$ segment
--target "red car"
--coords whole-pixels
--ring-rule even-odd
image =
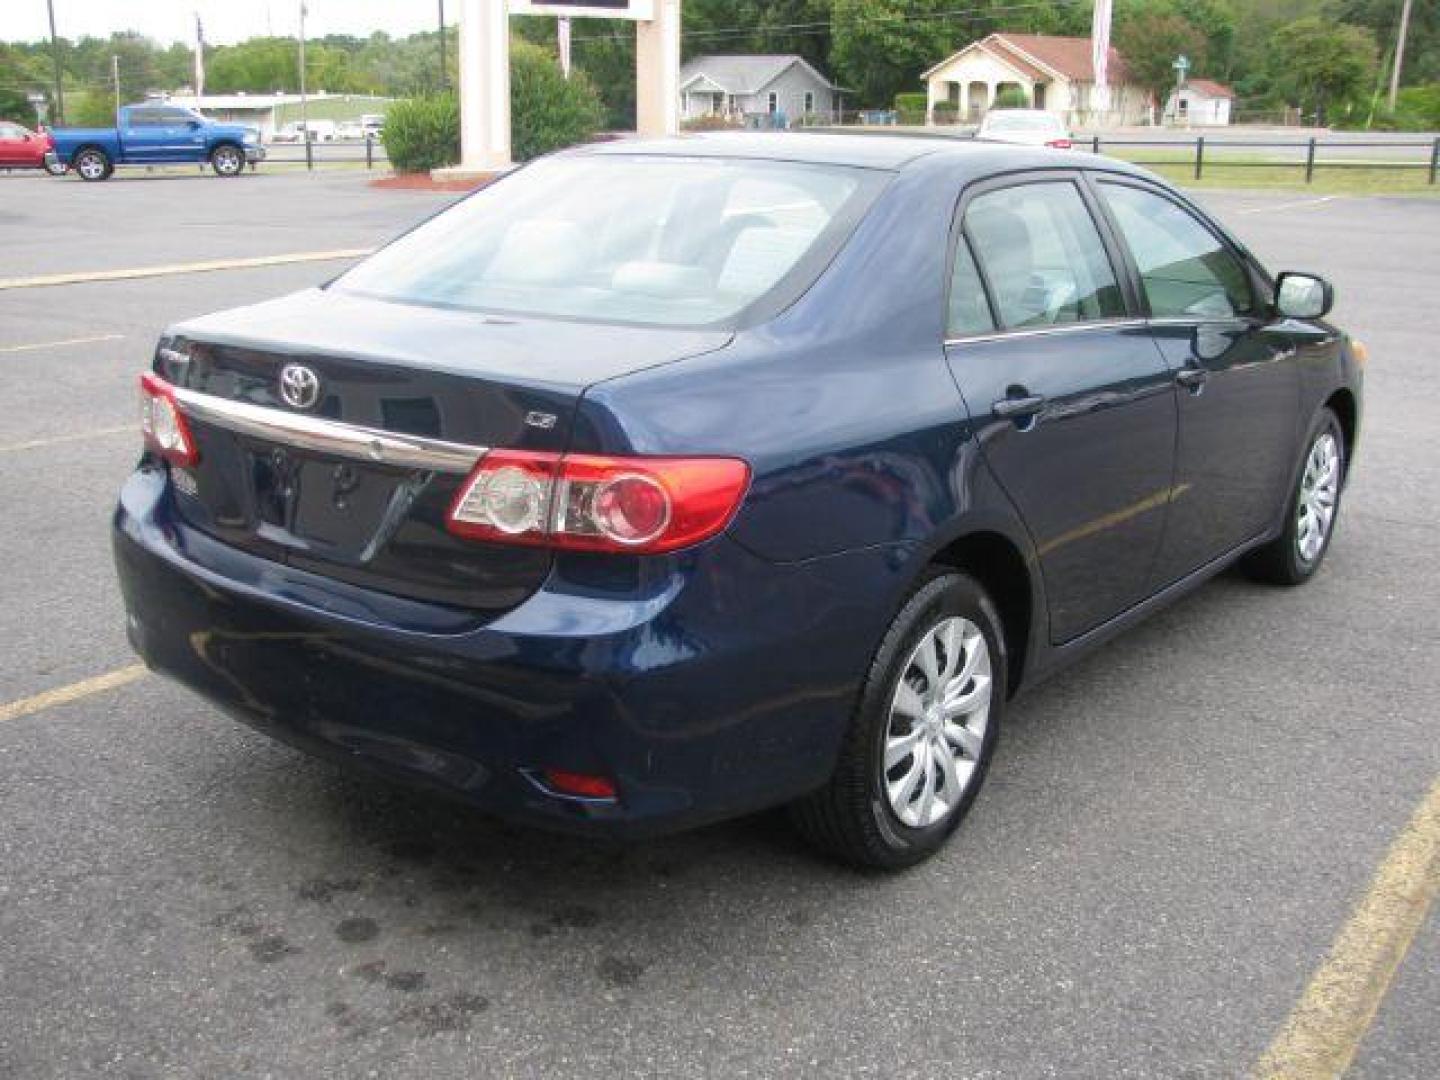
[[[63,174],[66,168],[57,161],[53,152],[53,140],[48,132],[33,132],[18,123],[0,120],[0,168],[44,168],[55,174]]]

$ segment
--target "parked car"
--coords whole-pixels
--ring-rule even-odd
[[[34,169],[43,168],[55,175],[64,174],[65,168],[56,159],[50,134],[44,131],[33,131],[15,122],[0,120],[0,169]]]
[[[1232,234],[1158,177],[1116,160],[937,138],[739,134],[588,146],[543,160],[479,191],[320,288],[181,323],[165,333],[141,382],[145,452],[120,493],[112,536],[131,640],[143,658],[253,726],[316,753],[425,783],[515,820],[585,832],[640,836],[788,803],[806,835],[852,862],[898,868],[935,852],[975,800],[1013,696],[1237,561],[1264,580],[1297,586],[1323,565],[1358,436],[1364,351],[1326,320],[1333,290],[1311,274],[1270,275]]]
[[[342,121],[337,125],[335,137],[340,140],[356,141],[365,139],[367,132],[363,125],[358,121]]]
[[[1071,134],[1056,115],[1043,110],[1029,109],[991,109],[984,117],[975,134],[976,138],[1019,145],[1042,146],[1060,149],[1071,149],[1073,145]]]
[[[108,180],[117,166],[209,162],[217,176],[239,176],[247,163],[253,164],[263,160],[265,153],[255,128],[214,122],[191,110],[161,103],[123,107],[118,111],[115,129],[56,128],[52,133],[57,160],[87,181]]]
[[[363,114],[361,118],[361,124],[367,136],[379,139],[382,133],[385,125],[385,114]]]

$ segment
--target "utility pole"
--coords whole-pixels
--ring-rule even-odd
[[[118,115],[121,105],[121,92],[118,65],[119,55],[112,55],[112,76],[114,91],[115,112]]]
[[[1408,27],[1412,6],[1412,0],[1403,0],[1394,61],[1392,69],[1388,98],[1388,108],[1392,113],[1396,107],[1402,68],[1408,33]]]
[[[308,147],[310,135],[308,127],[308,109],[306,85],[306,51],[305,20],[307,13],[305,2],[301,0],[299,8],[299,85],[302,131],[303,137]]]
[[[439,88],[443,93],[448,87],[448,82],[446,48],[446,30],[444,0],[438,0],[439,57]]]
[[[56,104],[56,114],[54,120],[54,126],[61,126],[64,122],[64,103],[63,90],[62,63],[59,40],[56,34],[56,29],[53,0],[47,0],[54,69]]]
[[[200,15],[196,10],[195,15],[195,34],[194,79],[195,107],[197,111],[201,109],[201,100],[204,94],[205,71],[204,66],[204,53],[205,43],[203,35],[203,27]]]

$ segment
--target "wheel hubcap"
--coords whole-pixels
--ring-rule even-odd
[[[84,176],[89,177],[99,176],[103,169],[103,163],[96,157],[92,155],[87,155],[80,161],[80,170]]]
[[[1340,466],[1338,447],[1333,435],[1327,432],[1321,435],[1312,446],[1303,472],[1297,511],[1297,548],[1301,559],[1308,563],[1314,561],[1322,551],[1333,522],[1339,486]]]
[[[238,167],[238,155],[233,151],[222,151],[218,157],[217,162],[222,171],[228,172],[235,171]]]
[[[977,625],[964,618],[950,617],[937,624],[919,641],[902,670],[891,701],[881,778],[891,809],[904,824],[917,828],[935,824],[952,812],[971,783],[980,759],[989,717],[992,688],[992,664],[986,640]]]

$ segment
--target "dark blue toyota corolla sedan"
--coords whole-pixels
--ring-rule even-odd
[[[630,835],[682,827],[788,802],[805,834],[851,862],[896,868],[925,858],[952,832],[978,793],[1010,698],[1077,655],[1239,559],[1260,578],[1294,586],[1317,571],[1331,537],[1359,425],[1363,349],[1325,321],[1332,290],[1308,274],[1269,275],[1238,241],[1183,196],[1142,170],[1087,155],[920,138],[802,135],[701,137],[580,149],[529,166],[423,224],[325,287],[173,327],[140,382],[146,452],[122,489],[113,535],[132,641],[145,660],[260,729],[317,753],[430,784],[504,816],[553,827]]]

